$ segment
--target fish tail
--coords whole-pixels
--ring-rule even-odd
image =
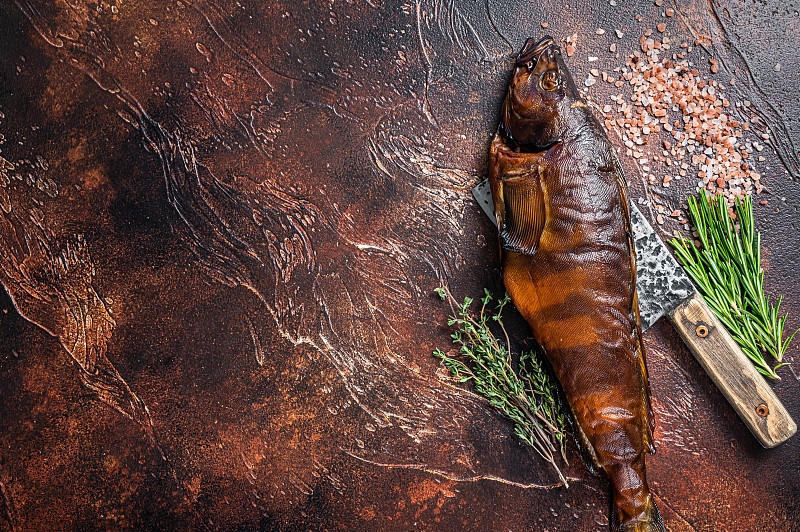
[[[611,532],[667,532],[660,513],[652,497],[649,496],[643,512],[638,515],[636,519],[620,524],[616,509],[612,509]]]

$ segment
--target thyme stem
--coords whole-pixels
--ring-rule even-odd
[[[481,301],[482,305],[476,316],[469,310],[474,300],[466,297],[463,304],[458,303],[446,287],[435,290],[443,300],[448,300],[456,309],[456,315],[449,318],[448,325],[457,328],[452,335],[453,343],[461,347],[456,355],[449,355],[438,349],[433,353],[450,372],[451,376],[460,382],[472,381],[476,391],[487,399],[491,405],[514,422],[514,431],[521,440],[529,445],[552,466],[561,482],[568,488],[568,483],[557,463],[555,456],[559,451],[566,464],[566,419],[558,407],[556,386],[530,351],[520,355],[519,371],[515,371],[512,364],[510,338],[501,318],[502,310],[510,300],[507,294],[498,303],[493,313],[488,310],[492,297],[487,289]],[[489,326],[491,320],[498,324],[505,338],[504,344],[493,334]]]

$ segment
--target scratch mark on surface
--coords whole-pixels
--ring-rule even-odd
[[[44,18],[34,6],[28,2],[21,2],[18,0],[14,1],[20,10],[28,19],[34,27],[38,34],[50,45],[57,48],[62,48],[64,44],[63,40],[53,33],[50,29],[45,27],[43,23]]]
[[[658,505],[668,508],[671,511],[680,519],[682,523],[689,527],[691,530],[696,532],[697,529],[689,522],[672,506],[664,499],[661,497],[651,488],[651,492]]]
[[[458,476],[428,466],[424,464],[411,464],[389,463],[374,461],[357,455],[346,449],[340,449],[346,454],[358,460],[371,465],[393,469],[403,469],[420,471],[452,481],[459,482],[477,482],[486,480],[524,489],[532,489],[551,490],[563,487],[562,483],[547,484],[525,483],[517,482],[502,478],[495,475],[488,474],[484,474],[466,477]],[[574,477],[566,477],[570,483],[580,483],[585,479]]]
[[[485,0],[485,7],[488,20],[490,24],[494,30],[498,35],[506,44],[509,48],[512,55],[515,50],[511,43],[499,29],[496,25],[492,18],[490,6],[490,0]]]
[[[428,120],[433,126],[438,127],[438,122],[432,112],[429,102],[428,93],[431,82],[433,65],[428,53],[422,29],[422,17],[420,0],[416,0],[415,4],[416,8],[416,20],[417,30],[421,51],[424,57],[426,65],[426,70],[424,91],[423,100],[423,112]]]
[[[488,59],[489,53],[471,22],[467,19],[453,0],[436,0],[434,8],[434,14],[440,29],[445,36],[466,56],[468,51],[473,53],[484,61]],[[467,39],[473,43],[473,46],[467,46],[463,40]],[[480,50],[475,50],[476,46]]]
[[[0,490],[3,496],[3,503],[4,517],[10,525],[12,532],[17,530],[16,526],[17,520],[16,513],[14,507],[14,503],[4,482],[0,479]]]
[[[800,382],[800,377],[795,370],[793,366],[794,360],[793,358],[789,357],[787,357],[788,366],[790,371],[797,382]]]
[[[254,348],[254,355],[257,362],[260,366],[263,366],[265,360],[263,348],[256,332],[250,319],[246,317],[245,319],[253,342]]]

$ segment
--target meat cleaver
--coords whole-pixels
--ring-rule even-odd
[[[789,439],[797,430],[796,424],[768,385],[701,297],[683,269],[677,262],[636,206],[631,204],[631,218],[637,261],[637,289],[642,328],[646,330],[665,314],[696,358],[763,447],[772,448]],[[496,222],[489,180],[484,180],[473,189],[473,195],[489,218]]]

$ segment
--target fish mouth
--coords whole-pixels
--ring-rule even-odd
[[[553,47],[557,48],[556,42],[552,36],[546,36],[536,42],[532,37],[528,39],[519,54],[516,61],[517,66],[524,66],[530,62],[536,62],[543,53]]]

